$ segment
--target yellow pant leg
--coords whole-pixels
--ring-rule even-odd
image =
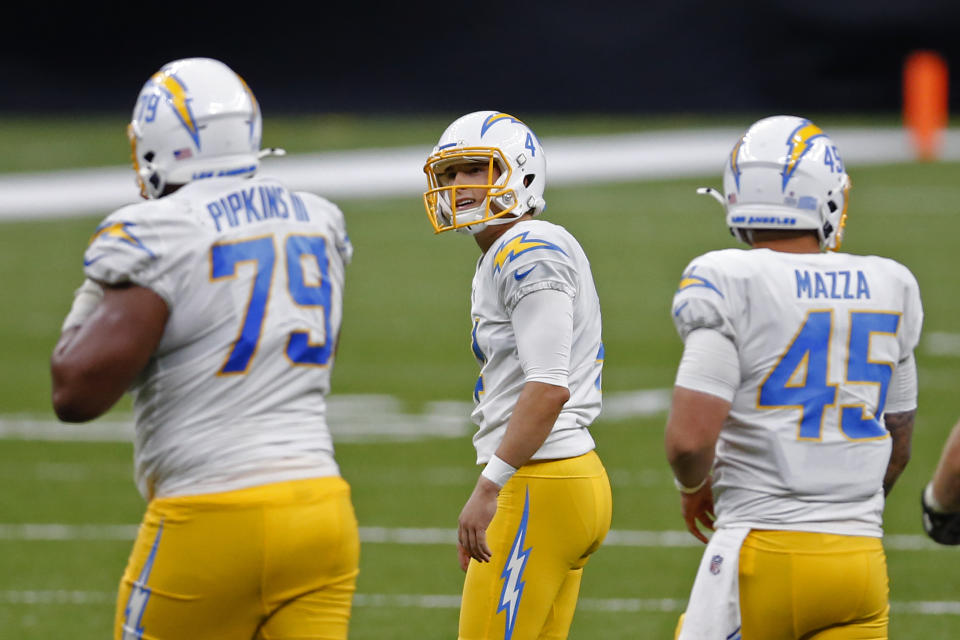
[[[583,572],[583,568],[577,568],[569,571],[556,597],[537,640],[565,640],[568,635],[577,603]]]
[[[753,531],[748,536],[740,553],[740,599],[743,640],[886,640],[889,619],[888,584],[885,558],[880,540],[873,538],[787,531]]]
[[[268,523],[267,538],[271,543],[267,548],[265,562],[265,598],[272,613],[259,632],[261,640],[346,640],[359,564],[359,536],[357,523],[346,482],[337,477],[335,482],[317,482],[295,488],[299,495],[287,504],[272,509]]]
[[[461,608],[459,634],[460,640],[533,640],[537,638],[566,638],[573,615],[579,590],[580,573],[590,554],[598,548],[610,527],[611,503],[609,482],[598,456],[592,452],[576,458],[534,463],[522,467],[501,490],[496,514],[487,531],[487,540],[493,555],[489,563],[471,561],[466,577]]]
[[[149,504],[120,586],[114,629],[114,640],[140,639],[155,640],[253,638],[259,628],[263,632],[278,610],[289,608],[283,617],[301,609],[290,604],[321,589],[328,583],[347,588],[339,582],[348,581],[351,595],[356,573],[356,555],[347,552],[357,546],[356,521],[350,506],[348,519],[344,502],[349,506],[349,488],[341,478],[321,478],[273,484],[230,492],[154,500]],[[328,556],[332,549],[345,552],[345,559],[330,564],[331,572],[317,576],[315,556]],[[280,522],[298,517],[319,528],[308,536],[302,528],[292,527],[283,535],[276,526],[279,514]],[[294,549],[298,555],[279,565],[271,560]],[[335,607],[349,618],[349,599],[340,598]],[[271,640],[287,637],[326,638],[322,635],[279,635],[268,636]],[[302,563],[300,575],[289,571],[286,565]],[[345,637],[345,623],[338,623],[344,633],[328,637]],[[352,572],[341,568],[353,562]],[[331,542],[344,540],[333,548]],[[272,575],[273,570],[285,578]]]

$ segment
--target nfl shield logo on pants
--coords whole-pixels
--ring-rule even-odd
[[[723,559],[722,555],[714,555],[711,559],[709,569],[710,573],[717,576],[720,572]]]

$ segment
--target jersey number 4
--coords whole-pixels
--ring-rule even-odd
[[[833,330],[832,311],[810,312],[791,345],[780,357],[777,364],[760,387],[758,405],[762,409],[796,408],[801,410],[798,440],[820,440],[826,407],[836,405],[838,385],[828,383],[828,366]],[[868,413],[864,404],[844,405],[840,410],[840,429],[846,437],[852,440],[876,439],[886,437],[887,432],[876,416],[882,415],[894,363],[869,360],[870,341],[873,334],[896,334],[900,318],[898,313],[854,312],[850,313],[848,350],[846,357],[846,384],[879,384],[878,404],[873,416]]]
[[[330,313],[331,286],[328,276],[328,260],[326,252],[326,240],[323,236],[289,235],[284,242],[284,249],[289,294],[297,306],[318,308],[322,312],[324,323],[324,338],[321,344],[311,343],[308,330],[291,331],[285,353],[294,364],[321,366],[328,364],[333,348],[330,336]],[[211,273],[213,281],[236,277],[237,264],[245,262],[255,262],[256,271],[240,333],[218,374],[245,374],[257,349],[271,292],[276,254],[272,235],[230,243],[216,244],[211,247]],[[303,257],[314,257],[320,272],[320,284],[307,283],[304,274]]]

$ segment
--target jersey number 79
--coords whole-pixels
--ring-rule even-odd
[[[331,286],[328,274],[328,260],[326,252],[326,240],[322,235],[296,235],[286,237],[283,250],[287,272],[288,290],[293,302],[298,306],[320,308],[324,319],[324,336],[321,344],[311,343],[307,329],[290,332],[286,350],[287,357],[295,364],[321,366],[328,364],[334,346],[330,338],[330,313]],[[271,292],[276,255],[273,236],[264,236],[231,243],[216,244],[211,247],[211,276],[213,281],[235,277],[237,264],[244,262],[255,262],[256,271],[240,333],[218,375],[246,373],[257,349]],[[315,257],[320,273],[320,284],[309,284],[305,281],[302,257]]]

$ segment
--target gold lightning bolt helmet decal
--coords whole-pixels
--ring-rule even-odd
[[[825,135],[823,131],[809,120],[804,120],[789,136],[786,142],[787,146],[787,155],[783,171],[782,190],[786,191],[786,186],[795,173],[800,161],[810,149],[814,140]]]
[[[740,177],[742,172],[739,163],[739,152],[744,140],[742,135],[734,146],[731,152],[729,161],[731,172],[733,175],[737,189],[739,190],[740,186]],[[725,204],[724,203],[721,197],[721,204]]]
[[[187,96],[187,88],[171,70],[167,69],[158,72],[150,79],[161,88],[169,104],[184,127],[188,132],[199,150],[200,148],[199,129],[190,107],[191,98]]]

